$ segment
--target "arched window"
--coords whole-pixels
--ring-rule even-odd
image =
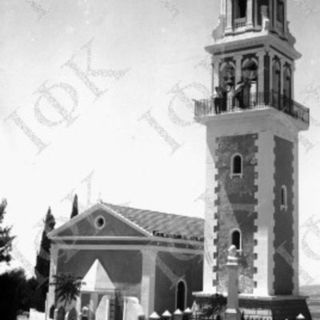
[[[287,208],[287,189],[285,185],[284,184],[281,188],[280,203],[281,205],[280,206],[281,210],[286,210]]]
[[[241,155],[240,154],[236,154],[232,156],[231,161],[231,177],[236,177],[234,176],[242,177],[243,173],[243,160]]]
[[[176,309],[180,309],[181,311],[185,310],[187,301],[187,286],[185,281],[183,280],[179,280],[176,286]]]
[[[237,250],[242,250],[242,240],[241,231],[238,229],[236,229],[232,231],[231,236],[231,245],[233,245],[235,246]]]
[[[281,71],[280,61],[277,59],[276,58],[273,62],[272,71],[272,101],[273,107],[280,109],[281,87],[281,74],[280,69]]]

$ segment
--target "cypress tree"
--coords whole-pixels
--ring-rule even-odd
[[[71,215],[70,219],[71,219],[79,214],[78,205],[78,198],[77,194],[75,194],[73,202]]]
[[[39,251],[37,255],[36,262],[35,271],[36,279],[38,284],[37,289],[35,296],[35,305],[37,310],[43,312],[45,308],[46,295],[48,291],[49,283],[50,261],[50,252],[51,242],[48,237],[48,233],[54,229],[55,223],[55,219],[51,212],[51,208],[49,206],[46,216],[44,220],[44,229],[42,233],[42,237]]]

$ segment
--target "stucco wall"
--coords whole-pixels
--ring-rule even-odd
[[[175,311],[175,300],[176,284],[180,279],[184,279],[187,283],[187,307],[191,307],[194,299],[192,295],[192,292],[202,291],[203,263],[203,256],[201,255],[180,254],[163,252],[159,252],[157,256],[156,263],[155,299],[155,309],[160,315],[167,309],[171,312]]]
[[[293,290],[293,268],[292,264],[293,250],[293,172],[293,146],[292,142],[283,139],[275,136],[275,175],[274,177],[275,181],[274,194],[275,192],[274,209],[274,245],[275,249],[274,260],[274,290],[275,294],[291,294]],[[281,185],[285,185],[287,189],[288,206],[286,210],[280,208],[281,202]]]
[[[110,250],[59,250],[59,255],[57,267],[57,273],[71,273],[75,276],[84,277],[96,259],[99,259],[101,263],[107,272],[111,280],[117,288],[124,290],[124,294],[129,294],[140,298],[140,290],[142,271],[142,254],[138,251],[120,250],[122,251]]]
[[[217,260],[217,265],[215,269],[217,273],[218,282],[218,286],[221,291],[226,291],[227,281],[227,275],[225,266],[227,261],[227,251],[231,243],[230,235],[232,230],[236,228],[241,230],[242,236],[242,251],[239,262],[240,266],[239,286],[241,292],[252,293],[254,286],[253,278],[254,270],[253,262],[254,256],[254,233],[256,229],[254,222],[256,215],[254,211],[254,207],[257,202],[255,198],[255,193],[257,190],[255,183],[255,172],[257,147],[254,145],[258,135],[251,134],[249,135],[244,135],[224,137],[217,138],[217,144],[216,159],[218,187],[217,188],[218,199],[216,203],[218,210],[217,216],[218,224],[216,228],[217,236],[216,242],[217,248],[216,256]],[[231,158],[236,153],[243,155],[243,177],[230,177],[231,165]]]

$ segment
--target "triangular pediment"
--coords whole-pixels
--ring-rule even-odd
[[[130,220],[124,217],[113,209],[102,203],[98,203],[58,228],[52,231],[48,236],[53,239],[75,237],[79,238],[114,237],[139,237],[150,236],[149,232],[144,229]]]
[[[98,259],[96,259],[94,263],[92,265],[83,279],[83,284],[81,290],[84,291],[114,291],[116,288],[110,278],[108,274]]]

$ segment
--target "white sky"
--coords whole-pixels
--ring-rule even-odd
[[[13,234],[17,235],[14,252],[21,264],[29,271],[34,264],[44,215],[50,205],[59,225],[70,216],[71,202],[64,199],[72,192],[77,192],[83,208],[99,199],[114,203],[203,217],[203,200],[199,199],[205,189],[205,149],[204,128],[192,122],[191,98],[207,97],[210,84],[209,57],[202,47],[212,43],[211,33],[217,22],[219,0],[66,0],[62,1],[44,0],[0,0],[0,145],[2,153],[1,162],[0,196],[8,198],[6,223],[13,225]],[[300,150],[300,196],[301,249],[302,283],[320,283],[320,217],[318,205],[318,193],[320,177],[320,112],[317,107],[320,101],[319,61],[320,2],[315,0],[290,0],[288,12],[291,30],[297,39],[296,48],[304,55],[297,63],[295,78],[295,98],[311,109],[313,120],[310,130],[302,135]],[[91,39],[92,67],[104,71],[92,80],[98,88],[109,90],[97,98],[71,68],[64,65],[73,57],[81,70],[86,66],[86,52],[83,48]],[[49,87],[55,85],[51,92],[76,119],[72,124],[58,123],[61,118],[55,109],[51,108],[38,89],[45,83]],[[48,145],[40,154],[38,147],[10,120],[15,111],[41,141]],[[168,135],[165,140],[146,120],[148,111]],[[42,123],[35,106],[40,96],[39,107],[45,117],[57,123]],[[63,90],[67,87],[77,98],[76,102]],[[88,180],[92,184],[88,192]]]

